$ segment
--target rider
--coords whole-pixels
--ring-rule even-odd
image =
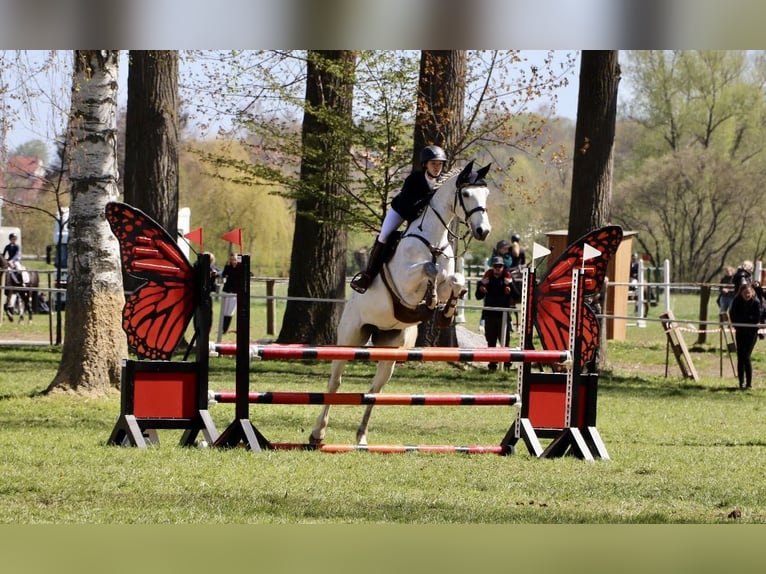
[[[9,234],[9,243],[4,248],[2,253],[4,258],[10,263],[13,268],[18,268],[21,261],[21,254],[20,247],[17,243],[17,234],[13,232]]]
[[[419,157],[422,171],[413,171],[405,180],[401,190],[391,201],[391,206],[385,217],[379,234],[371,250],[366,270],[359,273],[351,280],[351,288],[360,293],[366,292],[375,277],[382,267],[385,250],[385,245],[391,233],[398,229],[404,220],[410,223],[419,217],[429,202],[437,181],[447,163],[447,155],[441,147],[433,145],[429,145],[422,150]]]
[[[20,247],[17,243],[18,235],[12,231],[9,235],[9,243],[4,248],[2,254],[8,263],[11,272],[23,269],[21,262],[21,252]]]

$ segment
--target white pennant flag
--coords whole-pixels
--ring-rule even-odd
[[[547,248],[535,242],[533,243],[532,256],[533,261],[546,256],[552,252]]]
[[[586,243],[583,247],[583,263],[588,260],[598,257],[602,254],[602,252]]]

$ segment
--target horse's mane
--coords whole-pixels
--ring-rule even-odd
[[[438,178],[434,187],[434,191],[443,185],[446,181],[460,173],[463,169],[458,167],[453,167],[450,171],[441,174]]]

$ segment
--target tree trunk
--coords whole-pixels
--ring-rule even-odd
[[[611,197],[613,158],[618,85],[620,78],[618,51],[595,51],[583,50],[581,56],[577,117],[573,157],[572,185],[568,231],[569,242],[574,241],[591,231],[611,223]],[[600,370],[608,365],[606,330],[601,328],[599,350],[597,361]]]
[[[348,158],[350,126],[352,121],[353,71],[356,55],[351,51],[309,51],[308,58],[305,110],[302,131],[302,154],[299,190],[297,190],[296,217],[287,297],[345,299],[345,268],[347,241],[347,233],[342,224],[341,205],[345,198],[345,186],[348,176]],[[288,300],[278,341],[284,343],[333,344],[336,339],[336,331],[342,308],[336,303]]]
[[[132,50],[130,54],[126,124],[124,191],[125,202],[142,210],[159,223],[175,238],[177,230],[178,199],[178,51],[154,51]]]
[[[118,199],[116,147],[117,86],[119,51],[75,51],[71,113],[68,136],[71,140],[70,174],[71,196],[69,231],[66,333],[58,372],[47,390],[72,390],[85,394],[102,394],[112,387],[119,388],[122,362],[128,355],[126,336],[121,327],[124,300],[119,247],[104,216],[105,203]]]
[[[583,50],[581,57],[577,118],[575,136],[568,236],[572,241],[611,222],[611,191],[617,96],[620,73],[617,50],[607,51],[597,51]]]
[[[452,166],[454,155],[462,135],[462,122],[464,106],[467,56],[466,51],[456,50],[422,51],[421,56],[413,150],[413,169],[420,169],[419,160],[419,153],[426,145],[439,145],[445,149],[449,161],[446,170]],[[432,320],[419,324],[416,345],[421,346],[457,346],[457,339],[454,321],[448,329],[437,330]],[[459,246],[455,242],[452,248],[456,254]]]

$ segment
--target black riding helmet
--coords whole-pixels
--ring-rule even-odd
[[[17,239],[17,234],[12,232],[12,233],[9,234],[9,240],[16,239]]]
[[[433,145],[429,145],[422,150],[420,154],[420,161],[421,165],[425,165],[429,161],[433,160],[438,161],[447,162],[447,158],[446,154],[442,148],[438,146]]]

